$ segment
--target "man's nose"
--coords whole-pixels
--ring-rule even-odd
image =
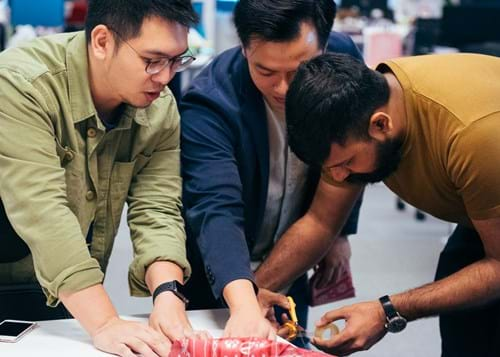
[[[289,87],[289,84],[286,78],[282,78],[275,86],[274,88],[276,93],[280,96],[283,97],[285,97]]]
[[[338,182],[342,182],[349,176],[351,172],[347,168],[343,167],[335,167],[330,169],[330,172],[334,180]]]
[[[165,86],[168,84],[175,74],[172,70],[170,65],[167,65],[167,66],[157,73],[152,76],[152,80],[159,83],[163,86]]]

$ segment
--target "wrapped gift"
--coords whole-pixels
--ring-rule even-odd
[[[174,342],[169,357],[247,357],[245,356],[254,357],[321,357],[332,356],[316,351],[312,351],[298,348],[286,342],[279,342],[266,339],[256,338],[223,338],[219,339],[210,339],[206,340],[196,339],[185,339]]]

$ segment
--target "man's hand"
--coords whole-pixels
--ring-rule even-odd
[[[334,321],[342,319],[346,321],[344,329],[337,335],[328,340],[324,340],[314,337],[311,342],[319,349],[328,353],[341,356],[345,356],[357,351],[367,350],[378,341],[386,334],[385,323],[385,314],[379,301],[372,301],[352,305],[328,312],[316,323],[316,327],[322,327]]]
[[[224,332],[224,337],[254,337],[276,339],[276,332],[270,321],[266,319],[265,314],[270,309],[265,310],[260,304],[255,294],[253,285],[251,281],[243,279],[238,279],[227,284],[223,291],[224,297],[229,307],[230,313],[230,317],[226,325]],[[269,294],[264,293],[263,297],[265,306],[278,299],[277,294],[269,292]]]
[[[288,310],[290,307],[287,297],[281,294],[273,292],[269,290],[261,288],[259,290],[257,298],[261,307],[264,316],[270,321],[272,326],[276,329],[279,329],[279,324],[276,318],[274,309],[274,305],[278,305],[284,309]]]
[[[224,337],[252,337],[265,338],[275,340],[276,338],[276,332],[270,321],[265,318],[262,314],[262,311],[257,302],[254,306],[243,307],[231,311],[231,315],[226,325],[224,332]]]
[[[145,357],[162,356],[168,356],[170,352],[171,343],[166,337],[146,325],[142,323],[122,320],[116,316],[109,320],[92,334],[92,339],[95,347],[102,351],[125,357],[132,357],[139,354]]]
[[[150,327],[143,323],[122,320],[118,316],[101,283],[76,292],[62,291],[59,293],[59,297],[65,306],[70,312],[81,324],[90,335],[96,348],[103,351],[125,357],[133,356],[137,353],[145,357],[154,356],[168,356],[170,351],[170,342],[167,338]]]
[[[151,315],[149,319],[149,324],[153,329],[167,337],[171,342],[185,338],[194,338],[209,339],[209,334],[204,331],[194,332],[187,317],[185,310],[184,302],[181,300],[171,292],[163,292],[156,297]]]
[[[184,302],[179,299],[173,292],[166,291],[161,293],[156,297],[152,311],[149,320],[149,325],[158,332],[165,336],[172,342],[186,337],[195,338],[201,338],[205,339],[209,337],[208,333],[204,332],[194,332],[190,324],[186,314]],[[151,264],[146,271],[146,282],[153,296],[155,288],[165,282],[174,280],[179,281],[183,281],[183,272],[176,264],[166,261],[158,261]]]
[[[349,268],[349,261],[351,257],[351,248],[347,236],[338,236],[333,242],[327,253],[319,263],[315,270],[318,277],[318,288],[322,288],[326,286],[331,282],[336,282]]]

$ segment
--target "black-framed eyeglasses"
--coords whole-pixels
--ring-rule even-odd
[[[173,72],[181,72],[185,70],[196,58],[192,55],[189,49],[184,53],[178,56],[172,57],[168,57],[150,58],[142,56],[136,49],[125,40],[121,37],[117,31],[112,30],[122,42],[123,42],[131,49],[146,63],[145,72],[152,75],[156,74],[160,72],[168,66],[170,66],[170,70]]]

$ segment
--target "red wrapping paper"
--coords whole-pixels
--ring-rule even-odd
[[[219,339],[199,340],[201,339],[186,339],[174,342],[169,357],[265,357],[321,357],[330,356],[320,352],[301,349],[287,343],[273,341],[265,339],[253,338],[223,338]]]

